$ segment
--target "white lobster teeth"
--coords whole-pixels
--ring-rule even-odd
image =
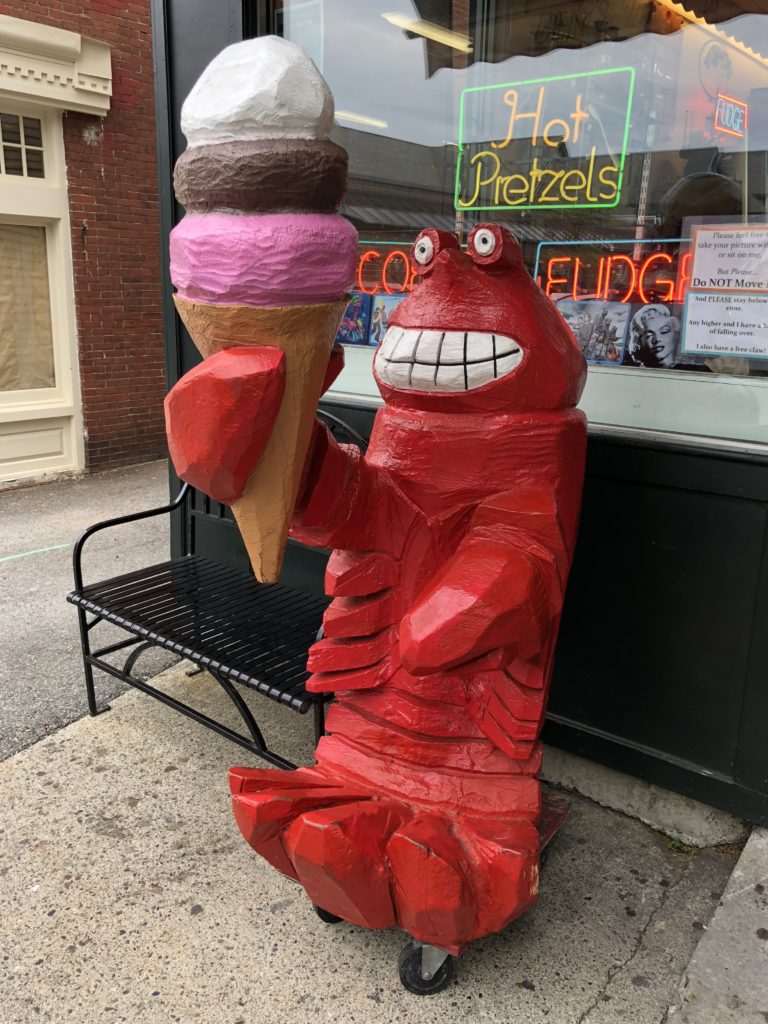
[[[523,350],[515,340],[504,335],[481,332],[471,332],[424,330],[389,327],[376,354],[375,367],[378,376],[385,383],[399,390],[450,392],[473,390],[514,371],[523,358]]]

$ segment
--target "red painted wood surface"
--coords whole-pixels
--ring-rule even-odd
[[[165,413],[169,452],[178,476],[216,500],[229,505],[242,496],[248,479],[269,438],[282,401],[285,379],[285,354],[275,346],[229,348],[213,354],[182,377],[165,398]]]
[[[535,902],[538,892],[541,733],[563,596],[575,542],[583,476],[586,433],[584,416],[574,408],[585,382],[586,366],[570,330],[524,270],[517,241],[497,225],[480,225],[463,254],[453,236],[429,229],[416,240],[413,259],[423,281],[398,309],[375,362],[385,406],[377,415],[368,453],[335,442],[325,428],[317,427],[291,535],[308,544],[333,548],[325,584],[333,600],[325,616],[325,637],[310,651],[311,689],[336,695],[313,767],[288,772],[234,767],[230,774],[236,820],[249,844],[278,869],[301,882],[314,904],[369,929],[398,924],[416,938],[457,954],[469,942],[506,926]],[[451,388],[407,386],[408,372],[426,380],[421,351],[435,351],[434,380],[452,381]],[[479,386],[469,386],[502,363],[486,361],[490,336],[514,368]],[[443,366],[438,348],[449,355],[463,341],[462,365]]]

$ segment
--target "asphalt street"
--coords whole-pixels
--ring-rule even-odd
[[[169,497],[166,461],[155,462],[84,477],[0,491],[0,672],[0,760],[86,714],[86,709],[76,610],[64,599],[73,588],[72,545],[81,530],[100,520],[164,504]],[[99,533],[88,544],[84,558],[85,582],[113,576],[169,557],[169,518],[165,516]],[[166,652],[150,652],[138,663],[141,673],[150,676],[176,660]],[[118,681],[99,673],[98,692],[106,702],[125,688]],[[101,624],[102,636],[120,633],[109,625]]]

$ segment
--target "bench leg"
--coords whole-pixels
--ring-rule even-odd
[[[254,743],[261,750],[267,750],[265,740],[248,706],[231,681],[225,676],[209,668],[210,675],[220,684],[235,706],[248,729]]]
[[[89,660],[90,654],[89,626],[86,611],[78,606],[78,612],[83,660],[86,691],[89,715],[96,716],[104,711],[110,710],[109,705],[100,710],[97,705],[95,691],[93,668]]]
[[[325,703],[318,702],[314,706],[313,712],[314,718],[314,733],[316,745],[325,733]]]

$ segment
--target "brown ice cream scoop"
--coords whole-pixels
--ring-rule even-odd
[[[215,211],[251,213],[293,211],[327,213],[337,209],[347,189],[347,152],[331,141],[290,138],[226,143],[193,147],[182,154],[175,166],[174,185],[177,200],[192,214]]]

